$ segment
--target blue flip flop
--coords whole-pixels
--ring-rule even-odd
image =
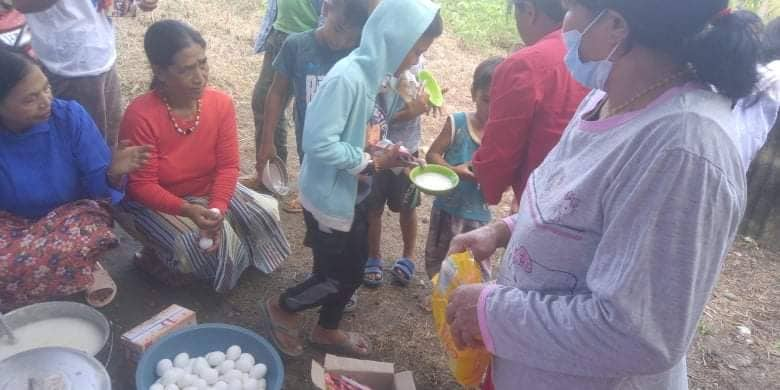
[[[365,266],[363,284],[367,287],[372,288],[376,288],[380,287],[383,283],[383,268],[382,270],[383,263],[382,259],[374,258],[369,258]],[[377,279],[372,279],[368,278],[368,275],[377,275],[380,277]]]
[[[415,266],[414,262],[407,258],[402,257],[397,260],[393,267],[391,272],[393,277],[393,282],[402,286],[405,287],[409,285],[412,279],[415,272]]]

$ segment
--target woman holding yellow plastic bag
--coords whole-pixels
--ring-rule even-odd
[[[456,381],[467,389],[477,389],[482,382],[490,362],[490,353],[481,345],[470,346],[456,345],[446,318],[447,306],[453,292],[460,286],[478,283],[488,280],[487,271],[483,271],[468,251],[455,254],[450,254],[442,263],[440,272],[433,279],[433,290],[431,300],[431,305],[436,331],[448,356],[449,367]]]
[[[474,284],[458,287],[449,300],[447,318],[456,346],[485,347],[493,356],[490,376],[497,390],[534,389],[644,389],[682,390],[688,388],[686,354],[746,207],[745,177],[737,142],[740,138],[730,111],[733,103],[751,92],[756,80],[756,62],[759,44],[749,16],[742,11],[730,12],[727,0],[563,0],[568,10],[562,30],[567,48],[565,63],[576,80],[593,90],[582,103],[560,141],[531,176],[521,199],[519,213],[513,218],[455,237],[450,251],[457,254],[469,248],[477,260],[485,259],[501,246],[506,248],[494,285]]]

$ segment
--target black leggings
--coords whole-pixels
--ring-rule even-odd
[[[320,306],[318,325],[325,329],[337,330],[346,305],[362,282],[368,254],[368,223],[366,209],[362,204],[356,207],[353,225],[349,232],[333,231],[329,233],[321,231],[318,223],[311,213],[304,211],[304,217],[307,228],[305,242],[312,250],[314,260],[312,276],[303,282],[286,290],[280,297],[279,304],[286,311],[293,313]]]

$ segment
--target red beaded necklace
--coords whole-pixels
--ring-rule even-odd
[[[176,132],[182,135],[190,135],[196,131],[200,121],[201,100],[200,97],[197,101],[195,119],[193,126],[186,128],[180,127],[176,120],[174,116],[173,111],[166,97],[161,96],[163,101],[166,106],[168,113],[169,118]]]

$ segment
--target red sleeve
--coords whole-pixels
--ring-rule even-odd
[[[232,100],[226,97],[226,102],[222,104],[221,110],[222,112],[217,143],[216,156],[217,165],[213,184],[211,190],[209,208],[217,208],[224,214],[233,196],[237,184],[239,173],[239,152],[235,109]]]
[[[533,77],[530,67],[522,58],[510,58],[499,66],[494,74],[491,91],[491,99],[489,119],[484,129],[481,145],[473,157],[473,164],[479,185],[488,204],[498,204],[505,190],[517,182],[524,161],[523,157],[527,152],[530,127],[537,100]]]
[[[128,140],[134,145],[150,145],[152,148],[149,159],[146,165],[132,173],[128,177],[127,192],[130,198],[141,203],[150,209],[173,215],[179,215],[185,201],[165,189],[159,184],[158,169],[159,156],[158,151],[158,137],[152,125],[132,107],[126,111],[120,126],[120,140]]]

